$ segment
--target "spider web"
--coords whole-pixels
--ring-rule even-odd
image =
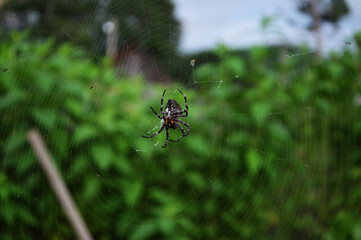
[[[155,78],[164,78],[160,84],[149,81],[138,82],[136,74],[124,78],[123,73],[136,73],[148,64],[148,60],[140,61],[127,60],[113,75],[123,81],[125,90],[117,89],[117,94],[124,94],[120,107],[129,111],[118,119],[123,130],[119,132],[119,138],[110,138],[109,129],[99,129],[101,137],[87,142],[83,148],[70,148],[61,156],[53,156],[56,163],[95,239],[250,239],[267,238],[288,239],[297,234],[302,238],[320,238],[333,231],[335,222],[321,222],[347,209],[333,207],[327,203],[329,199],[338,198],[340,193],[332,190],[344,187],[344,176],[351,172],[352,158],[347,153],[358,143],[348,128],[343,135],[337,136],[342,145],[338,146],[337,153],[344,153],[342,163],[329,160],[334,158],[326,145],[318,145],[319,141],[325,144],[337,137],[330,132],[331,124],[353,123],[344,115],[338,115],[335,122],[325,118],[318,98],[322,93],[314,95],[315,99],[310,99],[302,87],[277,91],[277,86],[298,84],[309,79],[301,73],[316,64],[315,51],[307,48],[295,48],[283,43],[281,47],[284,52],[273,58],[259,59],[260,65],[247,64],[262,55],[263,48],[254,48],[253,53],[244,55],[223,46],[214,47],[214,53],[189,53],[174,57],[169,53],[168,62],[178,66],[179,76],[170,76],[171,67],[164,71],[163,64],[154,61]],[[10,239],[48,239],[47,233],[51,233],[54,239],[67,239],[74,234],[31,151],[23,146],[16,154],[9,155],[4,151],[1,169],[5,173],[9,171],[8,163],[17,159],[26,159],[17,164],[28,170],[21,172],[19,177],[10,177],[15,183],[33,181],[39,187],[28,195],[26,187],[16,189],[17,195],[7,207],[30,209],[30,213],[47,221],[47,225],[31,228],[13,223],[0,226]],[[184,108],[184,97],[176,90],[178,86],[188,98],[189,116],[183,120],[191,125],[190,134],[178,143],[169,142],[167,148],[163,149],[165,131],[151,139],[142,139],[140,135],[151,135],[160,129],[162,122],[149,110],[150,105],[159,113],[161,95],[165,88],[164,106],[168,99],[174,99]],[[33,124],[30,109],[16,105],[5,109],[2,114],[28,115],[26,122],[13,122],[13,134],[26,134],[26,126]],[[53,118],[52,103],[67,101],[53,89],[50,96],[40,96],[39,101],[49,110],[39,110],[44,122],[50,122]],[[99,89],[104,81],[100,78],[90,84],[88,91],[100,103],[90,108],[89,112],[97,112],[106,107],[104,92]],[[45,128],[38,129],[46,142],[55,138],[58,144],[64,144],[63,133],[59,125],[51,133]],[[122,2],[109,8],[104,0],[98,17],[106,21],[114,18],[114,13],[122,8]],[[349,104],[341,101],[349,93],[346,88],[329,97],[335,105],[347,108],[346,114],[353,109]],[[119,50],[120,55],[130,54],[130,46],[135,46],[135,50],[144,51],[144,41],[128,42],[123,38],[125,48]],[[102,47],[96,46],[82,57],[84,61],[91,57],[100,67],[103,63],[98,53],[103,51]],[[83,123],[107,122],[107,114],[100,115],[82,115]],[[62,88],[72,88],[74,83],[71,77],[78,77],[74,70],[73,76],[59,73]],[[59,35],[76,42],[76,34],[63,28],[58,31]],[[327,70],[322,70],[311,77],[323,79],[335,77]],[[98,144],[103,161],[94,160],[93,146]],[[348,80],[358,75],[358,67],[354,66],[344,77]],[[108,153],[108,144],[113,141],[118,141],[116,154]],[[143,37],[153,44],[157,36],[148,30]],[[268,86],[267,81],[251,82],[257,75],[261,78],[266,77],[274,85]],[[178,139],[181,133],[179,129],[170,131],[170,139]],[[145,12],[143,18],[149,25],[152,20],[153,12]],[[71,126],[72,118],[63,111],[61,118]],[[157,59],[157,52],[146,53],[146,59]],[[114,89],[112,85],[103,84],[110,96]],[[173,41],[170,37],[163,47],[171,49]],[[104,33],[99,33],[94,38],[105,42]],[[148,108],[135,120],[128,115],[135,114]],[[268,98],[253,95],[261,94],[260,88],[264,88]],[[135,103],[131,95],[136,92],[142,91]],[[330,186],[338,173],[342,181]],[[272,98],[281,99],[277,105],[270,106],[267,102],[275,103]],[[331,81],[326,87],[335,88],[339,84]],[[26,88],[26,76],[18,76],[24,80],[20,87]],[[137,1],[135,5],[144,7],[145,1]],[[14,62],[9,65],[9,71],[16,66]],[[121,141],[121,138],[131,139],[133,142]],[[6,181],[3,189],[11,189]],[[68,138],[74,137],[71,132],[66,132]],[[343,50],[353,49],[353,45],[347,46]],[[360,214],[358,205],[353,211]],[[170,23],[168,31],[175,31]],[[357,90],[353,93],[357,104]],[[320,87],[323,83],[319,81],[315,87]],[[281,69],[280,65],[287,66],[286,70]],[[121,37],[124,30],[118,29]],[[190,64],[195,58],[195,66]],[[333,63],[332,58],[325,60]],[[270,91],[273,86],[275,95]],[[359,112],[353,115],[355,120]],[[79,13],[86,10],[79,8]]]

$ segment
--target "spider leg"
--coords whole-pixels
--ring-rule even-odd
[[[187,127],[187,134],[184,136],[188,136],[190,132],[190,125],[187,123],[179,119],[175,119],[175,121],[181,123]]]
[[[165,89],[162,95],[161,102],[160,112],[163,114],[163,99],[166,91]]]
[[[177,117],[187,117],[188,113],[187,110],[184,110],[180,111],[174,112],[173,111],[172,116]],[[183,113],[186,113],[186,115],[183,115]]]
[[[181,127],[181,125],[176,122],[175,121],[175,125],[179,128],[182,133],[182,134],[179,139],[175,141],[170,139],[168,139],[172,142],[178,142],[185,136],[186,136],[184,129]]]
[[[169,128],[166,126],[165,130],[166,128],[166,137],[164,146],[161,147],[165,148],[167,146],[169,138]]]
[[[152,107],[150,107],[154,114],[158,116],[157,117],[160,119],[164,119],[161,117],[160,117]]]
[[[186,114],[183,116],[181,117],[185,117],[188,116],[188,109],[187,98],[179,88],[176,89],[184,96],[185,101],[185,105],[186,109],[184,110],[183,110]]]
[[[148,138],[152,138],[162,132],[163,128],[164,130],[165,125],[163,124],[160,130],[154,134],[150,136],[143,136],[141,137]]]

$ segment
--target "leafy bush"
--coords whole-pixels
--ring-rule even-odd
[[[191,125],[191,135],[180,142],[162,149],[164,134],[152,139],[144,139],[139,136],[158,130],[160,123],[148,107],[158,108],[163,86],[145,84],[140,76],[134,79],[123,79],[116,76],[109,60],[103,59],[96,63],[92,62],[85,52],[66,44],[55,46],[52,40],[33,42],[23,34],[15,33],[0,43],[0,60],[9,70],[0,74],[1,167],[0,172],[0,239],[74,239],[74,234],[57,201],[26,139],[27,130],[35,128],[40,131],[52,155],[95,239],[195,239],[259,239],[320,238],[333,239],[360,238],[361,221],[359,217],[361,194],[359,183],[361,178],[360,155],[361,126],[359,121],[360,107],[353,101],[360,90],[359,75],[361,54],[346,51],[342,54],[333,54],[327,59],[315,59],[311,54],[287,59],[279,59],[282,55],[272,56],[266,47],[251,48],[248,59],[241,59],[222,46],[214,51],[220,61],[199,66],[195,73],[199,89],[184,89],[188,98],[190,113],[186,121]],[[165,98],[175,98],[180,104],[184,99],[170,85]]]

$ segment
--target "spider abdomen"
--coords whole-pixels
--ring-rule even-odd
[[[180,111],[182,110],[181,106],[177,103],[177,101],[173,99],[169,99],[166,105],[166,108],[169,112]]]

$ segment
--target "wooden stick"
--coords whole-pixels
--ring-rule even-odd
[[[30,130],[27,135],[28,139],[33,149],[36,154],[41,165],[62,207],[79,239],[84,240],[92,240],[90,233],[85,224],[77,209],[65,184],[57,170],[51,159],[44,143],[38,132],[35,130]]]

